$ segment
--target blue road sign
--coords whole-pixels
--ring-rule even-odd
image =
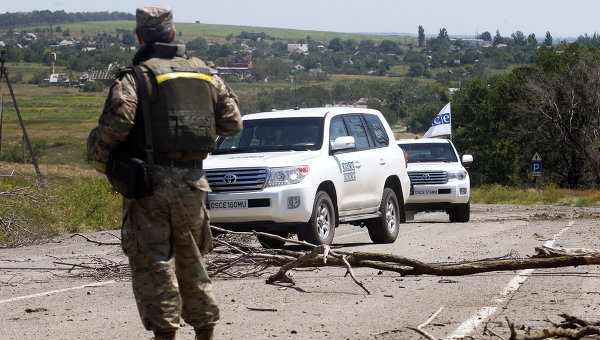
[[[542,168],[542,159],[538,152],[536,152],[532,158],[531,162],[531,166],[532,176],[536,177],[537,176],[541,176]]]

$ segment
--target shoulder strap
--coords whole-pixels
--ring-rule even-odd
[[[146,82],[143,76],[143,71],[141,67],[136,65],[132,67],[135,75],[137,79],[138,91],[138,96],[141,102],[142,106],[142,111],[144,124],[145,146],[146,160],[150,168],[152,169],[154,165],[153,160],[153,149],[152,134],[151,121],[150,110],[149,93],[147,87]]]

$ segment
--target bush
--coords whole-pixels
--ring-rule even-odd
[[[2,154],[0,160],[7,162],[18,163],[31,163],[32,161],[28,148],[24,141],[15,143],[2,147]],[[46,140],[34,139],[30,140],[35,157],[38,158],[47,154],[48,150],[48,144]]]
[[[100,92],[104,90],[104,84],[100,82],[87,82],[83,87],[83,91],[86,92]]]

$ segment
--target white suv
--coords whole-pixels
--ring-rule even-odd
[[[372,240],[377,243],[393,243],[398,236],[398,223],[405,221],[404,204],[410,193],[410,181],[407,174],[404,153],[397,147],[392,131],[379,111],[354,108],[314,108],[260,113],[245,115],[243,132],[238,136],[218,139],[217,148],[203,163],[212,191],[208,196],[207,204],[212,224],[233,230],[262,230],[280,235],[297,234],[299,239],[315,244],[331,244],[335,229],[341,221],[367,227]],[[284,243],[268,238],[260,238],[264,246],[279,247]]]
[[[413,212],[443,210],[448,213],[451,222],[468,222],[470,218],[470,181],[468,172],[461,163],[471,163],[473,159],[472,155],[463,155],[461,162],[454,146],[449,139],[424,138],[420,139],[402,139],[397,141],[398,145],[408,154],[408,171],[414,190],[409,197],[405,208],[411,216]]]

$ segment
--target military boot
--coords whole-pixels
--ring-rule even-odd
[[[175,340],[176,338],[176,330],[155,330],[154,333],[154,340]]]
[[[214,329],[215,328],[212,327],[208,328],[195,328],[196,338],[196,340],[214,340],[214,336],[213,333]]]

